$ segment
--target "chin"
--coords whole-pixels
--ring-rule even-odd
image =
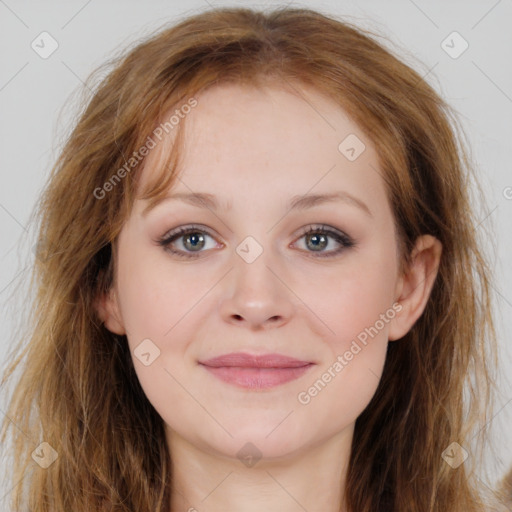
[[[233,437],[226,434],[221,429],[217,429],[216,435],[212,436],[212,431],[205,432],[202,437],[204,443],[208,444],[211,449],[226,457],[235,457],[241,460],[246,456],[253,459],[260,458],[268,459],[285,458],[292,455],[312,442],[303,428],[296,429],[297,425],[287,421],[293,416],[293,412],[288,419],[283,422],[285,415],[281,415],[279,421],[271,423],[248,419],[233,424],[235,427],[227,428]]]

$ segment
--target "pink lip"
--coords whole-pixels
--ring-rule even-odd
[[[268,354],[259,356],[242,353],[232,353],[210,359],[199,363],[220,380],[240,387],[252,389],[264,389],[277,386],[298,378],[304,374],[314,363],[300,360],[277,354]]]

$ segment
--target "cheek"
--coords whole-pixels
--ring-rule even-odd
[[[393,307],[395,274],[389,270],[394,263],[393,252],[380,252],[381,258],[367,258],[363,255],[338,274],[337,281],[324,282],[324,294],[318,294],[316,299],[319,315],[329,328],[322,336],[328,350],[319,368],[304,385],[296,397],[303,414],[312,419],[317,429],[327,428],[329,434],[333,434],[356,420],[372,399],[379,384],[386,358],[389,325],[397,313],[397,306]]]
[[[119,274],[119,293],[122,298],[121,311],[130,341],[134,342],[140,338],[161,338],[164,333],[171,328],[174,322],[174,313],[178,308],[178,302],[176,292],[172,293],[169,285],[158,279],[159,271],[154,268],[144,268],[140,266],[135,266],[130,269],[130,275],[126,275],[121,268]]]
[[[343,352],[335,357],[315,374],[297,396],[297,417],[307,417],[311,423],[311,427],[318,431],[318,435],[328,436],[336,434],[355,422],[360,415],[367,407],[375,393],[379,384],[386,356],[387,344],[381,339],[376,338],[366,345],[359,343],[350,344],[349,352]]]
[[[200,280],[190,280],[191,286],[185,286],[186,280],[183,274],[170,273],[170,267],[154,258],[154,253],[138,249],[133,245],[123,252],[118,265],[118,289],[122,316],[126,327],[128,342],[136,374],[145,395],[166,424],[193,430],[193,425],[187,423],[187,418],[193,418],[202,414],[201,410],[185,391],[182,383],[187,383],[186,369],[183,363],[191,334],[193,330],[193,307],[204,292],[204,283]],[[177,416],[176,409],[180,411]]]
[[[159,253],[160,249],[139,247],[141,244],[133,243],[120,247],[117,277],[121,314],[126,327],[128,342],[136,373],[146,395],[155,408],[161,413],[168,411],[169,403],[181,403],[181,407],[186,407],[190,400],[179,383],[189,379],[186,370],[191,359],[187,351],[191,342],[195,339],[199,324],[197,313],[203,312],[205,301],[200,300],[214,284],[218,277],[210,270],[208,274],[191,265],[180,271],[176,271],[176,265],[171,265],[164,254]]]
[[[341,270],[336,278],[324,282],[323,293],[316,295],[312,302],[312,310],[315,306],[328,329],[324,331],[323,335],[329,354],[312,377],[308,388],[304,388],[298,398],[299,404],[311,406],[319,417],[323,417],[322,408],[337,412],[338,418],[355,419],[368,404],[375,392],[379,383],[386,358],[388,339],[388,329],[399,308],[394,302],[394,290],[397,274],[389,269],[395,268],[395,254],[392,249],[368,251],[355,258]]]
[[[396,265],[395,254],[391,249],[381,250],[355,254],[345,266],[341,266],[337,275],[327,275],[322,281],[321,291],[310,296],[311,308],[318,312],[320,317],[328,327],[326,340],[333,351],[339,354],[349,349],[351,341],[358,339],[362,342],[369,340],[387,342],[387,334],[390,322],[397,315],[393,306],[396,281],[397,275],[392,270]]]
[[[203,276],[198,272],[194,272],[191,266],[183,272],[177,272],[176,267],[169,264],[164,255],[158,254],[159,248],[141,249],[136,248],[136,244],[132,244],[130,251],[125,250],[120,259],[118,267],[118,286],[121,311],[131,343],[135,343],[138,339],[153,338],[162,342],[170,337],[170,333],[187,315],[197,304],[204,293],[209,281],[207,276]]]

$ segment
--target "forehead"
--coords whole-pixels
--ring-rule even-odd
[[[384,183],[379,171],[378,155],[372,141],[367,138],[357,124],[333,101],[311,88],[273,84],[258,88],[245,85],[223,84],[209,89],[195,96],[198,105],[183,117],[184,143],[178,179],[171,188],[174,192],[224,191],[226,196],[232,196],[235,192],[246,199],[256,199],[258,193],[265,194],[269,201],[273,195],[277,196],[323,192],[342,186],[365,196],[372,202],[385,199]],[[162,172],[165,159],[173,149],[174,135],[171,131],[146,158],[140,185]]]

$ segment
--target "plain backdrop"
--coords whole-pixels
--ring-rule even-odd
[[[211,0],[153,0],[142,2],[123,0],[77,0],[33,2],[20,0],[0,0],[0,48],[2,63],[0,70],[0,184],[0,302],[2,306],[2,335],[0,339],[0,367],[7,363],[17,309],[10,307],[12,292],[29,271],[36,235],[28,226],[29,216],[62,143],[72,125],[77,98],[84,81],[93,70],[127,46],[132,45],[163,25],[211,7],[231,5],[265,8],[284,5],[278,2],[227,2]],[[496,414],[490,425],[497,451],[488,462],[495,480],[512,464],[512,390],[508,376],[512,370],[510,331],[512,327],[512,270],[510,254],[512,247],[512,176],[510,163],[512,159],[512,30],[512,2],[508,0],[451,1],[401,0],[326,1],[306,0],[291,5],[315,8],[347,19],[386,37],[390,48],[418,71],[456,110],[469,138],[472,154],[487,196],[488,209],[479,213],[481,231],[492,230],[488,250],[495,246],[493,291],[500,348],[501,376]],[[4,510],[1,501],[10,490],[0,487],[0,509]],[[0,416],[5,412],[5,399],[0,405]]]

